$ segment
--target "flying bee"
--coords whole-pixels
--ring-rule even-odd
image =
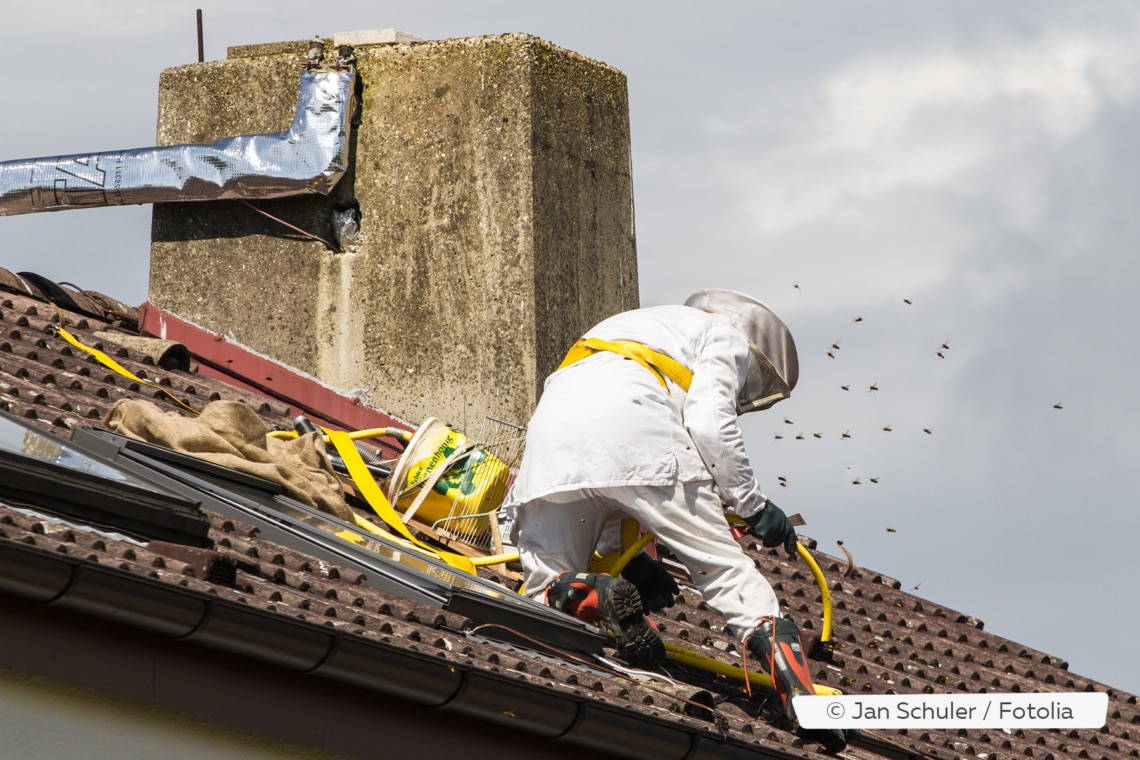
[[[892,432],[892,426],[889,424],[882,428],[883,431],[888,432]]]
[[[870,385],[868,391],[870,393],[877,392],[879,389],[877,385],[877,380],[876,382]]]
[[[932,429],[928,428],[923,428],[923,432],[929,435],[933,434],[932,433]]]
[[[863,318],[860,316],[858,316],[853,319],[853,322],[857,323],[863,321]]]
[[[850,385],[840,385],[841,389],[845,391],[849,391],[850,387]]]
[[[812,434],[814,438],[821,439],[822,437],[822,433],[814,433]]]
[[[912,305],[912,301],[910,299],[904,298],[903,301],[906,305]]]
[[[841,434],[841,440],[844,439],[850,439],[851,437],[849,430]]]
[[[831,349],[838,350],[840,349],[839,342],[840,341],[835,341],[830,347]]]
[[[1061,403],[1059,402],[1053,405],[1054,410],[1055,409],[1061,409],[1063,408]]]

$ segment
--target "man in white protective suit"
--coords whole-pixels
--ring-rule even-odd
[[[641,553],[616,577],[586,571],[606,524],[627,516],[636,519],[688,569],[695,586],[771,676],[794,727],[793,696],[815,694],[795,623],[782,617],[774,591],[730,533],[726,510],[742,518],[766,547],[782,546],[794,555],[797,537],[784,512],[762,494],[746,453],[737,415],[764,409],[789,396],[798,379],[798,360],[791,333],[777,315],[756,299],[731,290],[709,289],[694,294],[682,305],[664,305],[620,313],[599,323],[574,345],[560,367],[547,378],[541,399],[529,423],[524,456],[505,505],[517,511],[512,533],[520,554],[527,594],[575,617],[603,625],[614,635],[619,655],[635,667],[656,667],[665,660],[665,645],[645,614],[672,605],[678,586],[661,563]]]

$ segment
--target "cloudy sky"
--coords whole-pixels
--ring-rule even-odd
[[[525,31],[614,66],[629,77],[641,300],[644,305],[678,302],[697,286],[736,287],[767,301],[789,324],[800,348],[801,382],[791,400],[744,421],[747,443],[766,492],[808,522],[803,532],[837,557],[841,540],[859,565],[896,578],[916,595],[984,620],[987,630],[1070,661],[1072,671],[1140,694],[1140,661],[1133,642],[1140,519],[1133,476],[1140,471],[1138,348],[1128,329],[1140,322],[1140,216],[1130,210],[1140,196],[1140,6],[1126,2],[706,2],[354,2],[73,2],[6,0],[0,12],[0,39],[9,65],[1,71],[0,160],[140,147],[154,144],[158,76],[163,69],[196,61],[195,7],[204,9],[206,59],[223,58],[228,45],[300,39],[358,29],[395,27],[429,39]],[[138,304],[146,299],[150,208],[126,207],[0,218],[0,267],[68,281]]]

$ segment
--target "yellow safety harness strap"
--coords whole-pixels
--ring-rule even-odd
[[[414,545],[427,551],[456,569],[471,574],[476,574],[475,567],[468,557],[451,552],[439,551],[415,538],[396,512],[376,483],[348,434],[341,431],[322,429],[340,455],[361,495],[381,520],[399,535]]]
[[[626,340],[608,341],[597,338],[581,338],[573,345],[558,368],[561,369],[596,353],[602,351],[608,351],[632,360],[640,364],[655,375],[663,387],[668,391],[666,379],[671,380],[687,392],[690,386],[693,372],[678,361],[639,342]]]
[[[199,411],[190,406],[156,383],[139,377],[125,368],[104,352],[87,346],[83,344],[61,326],[56,328],[57,334],[72,346],[91,355],[104,366],[129,379],[160,391],[180,406],[197,415]]]
[[[573,345],[558,368],[563,368],[601,351],[614,353],[636,362],[651,372],[669,393],[666,379],[671,380],[688,393],[693,373],[685,366],[668,355],[650,348],[640,342],[627,340],[608,341],[597,338],[582,338]],[[603,572],[615,575],[620,572],[632,557],[639,553],[654,538],[649,532],[639,537],[639,523],[630,517],[622,520],[622,549],[618,554],[596,559],[589,565],[592,572]]]

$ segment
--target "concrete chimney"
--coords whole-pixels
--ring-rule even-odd
[[[619,70],[523,34],[419,42],[388,29],[386,33],[345,35],[356,46],[359,109],[347,173],[329,197],[313,196],[253,202],[226,201],[156,205],[153,213],[150,302],[345,391],[363,392],[370,403],[414,424],[434,415],[478,434],[487,416],[525,425],[548,375],[575,339],[597,320],[638,305],[626,79]],[[281,131],[292,119],[308,41],[231,48],[226,60],[167,69],[160,78],[158,145],[210,141],[227,136]],[[322,239],[333,241],[330,213],[358,205],[361,217],[358,236],[337,251],[259,213],[258,209]]]

